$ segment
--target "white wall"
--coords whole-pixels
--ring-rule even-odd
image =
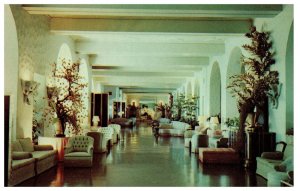
[[[286,125],[287,121],[286,115],[284,115],[287,111],[286,107],[287,101],[286,89],[287,87],[286,64],[287,66],[286,60],[286,56],[287,44],[291,26],[293,21],[293,5],[286,5],[281,13],[277,16],[272,19],[257,19],[253,22],[259,31],[263,28],[263,30],[271,32],[271,39],[273,43],[273,48],[276,53],[274,58],[276,62],[271,68],[271,70],[277,70],[279,73],[279,79],[282,84],[281,94],[278,101],[279,101],[278,108],[273,110],[270,105],[269,110],[269,123],[270,131],[276,132],[276,139],[286,141]],[[293,124],[292,120],[289,124]]]
[[[4,95],[10,95],[10,108],[11,112],[10,119],[10,135],[11,135],[10,139],[14,140],[16,139],[17,115],[17,106],[18,84],[18,53],[19,55],[18,45],[17,32],[15,22],[9,5],[4,5],[4,42],[5,46],[4,51],[4,85],[5,83],[4,90]]]
[[[18,36],[19,60],[19,71],[17,79],[18,79],[18,92],[17,97],[18,101],[17,112],[17,125],[16,136],[17,138],[26,137],[32,137],[32,127],[33,107],[32,105],[28,105],[23,102],[23,97],[20,83],[20,79],[27,80],[33,80],[33,74],[36,73],[47,76],[50,70],[49,64],[56,62],[60,46],[64,43],[68,44],[72,51],[72,57],[75,61],[77,58],[74,51],[74,45],[73,40],[68,37],[62,36],[57,36],[50,33],[49,18],[44,16],[34,15],[30,15],[19,6],[21,5],[11,5],[12,12],[16,23],[17,32]],[[45,87],[45,84],[40,84]]]
[[[4,45],[5,43],[4,50],[4,89],[4,95],[10,95],[10,100],[9,127],[8,132],[9,130],[9,148],[11,148],[11,142],[16,139],[16,129],[17,117],[16,119],[17,109],[18,77],[18,49],[17,32],[14,19],[9,5],[4,5]],[[11,153],[11,149],[9,149],[8,158],[8,164],[4,164],[8,166],[8,177],[10,177],[11,167]]]

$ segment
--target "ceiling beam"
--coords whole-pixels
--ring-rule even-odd
[[[245,34],[244,33],[248,32],[251,25],[251,21],[249,20],[188,20],[157,20],[141,19],[137,20],[121,19],[117,20],[113,19],[98,19],[66,18],[52,18],[51,20],[50,27],[52,32],[67,31],[82,31],[91,32],[95,31],[118,32],[153,32],[176,33],[239,33]]]
[[[104,43],[100,44],[91,42],[76,42],[76,51],[81,54],[97,54],[101,57],[122,56],[146,56],[150,57],[157,56],[162,56],[167,57],[174,56],[178,57],[183,56],[187,57],[190,56],[194,57],[195,56],[201,56],[220,55],[225,52],[225,45],[222,43],[217,43],[213,44],[209,43],[152,43]]]
[[[104,4],[89,4],[85,5],[81,4],[80,5],[72,4],[56,4],[58,5],[50,4],[26,4],[22,7],[31,14],[46,14],[52,17],[63,17],[61,16],[70,17],[75,15],[79,15],[82,17],[129,17],[134,18],[138,17],[157,18],[188,18],[211,17],[225,17],[229,18],[236,17],[240,18],[257,17],[272,17],[278,14],[282,9],[282,5],[274,5],[270,4],[266,5],[242,4],[237,5],[227,4],[217,4],[213,5],[205,4],[173,4],[169,5],[165,4]]]
[[[163,71],[149,72],[148,73],[147,68],[145,68],[144,71],[133,72],[131,71],[122,71],[118,70],[114,71],[109,70],[107,71],[101,71],[93,70],[92,73],[93,76],[110,77],[119,78],[123,77],[128,78],[142,77],[147,78],[145,77],[152,78],[158,77],[163,78],[168,77],[179,78],[188,77],[192,77],[195,75],[191,72],[180,72],[182,71],[175,72]]]
[[[178,67],[178,69],[182,69],[192,67],[196,68],[194,67],[201,66],[199,67],[205,66],[209,64],[209,57],[176,57],[177,56],[171,57],[158,57],[136,56],[116,56],[112,57],[104,56],[91,56],[89,61],[95,66],[99,65],[102,66],[125,66],[130,68],[135,67],[133,68],[141,67],[145,68],[145,67],[150,65],[155,67],[155,66],[159,67],[164,66],[170,68],[170,66],[173,67]]]

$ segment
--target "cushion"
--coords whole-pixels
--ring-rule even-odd
[[[261,156],[262,158],[269,159],[278,160],[282,160],[283,158],[283,153],[281,152],[263,152]]]
[[[11,165],[12,170],[16,170],[28,165],[33,165],[34,167],[35,159],[33,158],[27,158],[29,159],[17,160],[13,160],[12,163],[12,167]]]
[[[23,139],[19,139],[19,141],[22,147],[23,151],[29,152],[33,152],[34,150],[34,148],[32,142],[30,138],[25,138]]]
[[[12,150],[15,151],[19,152],[23,151],[23,149],[19,141],[16,141],[12,142]]]
[[[33,158],[37,159],[39,161],[47,158],[51,156],[55,156],[57,154],[57,150],[51,150],[47,151],[38,151],[32,152],[32,154]]]
[[[172,129],[173,128],[171,124],[160,124],[159,128],[162,129]]]
[[[215,138],[219,139],[217,138],[222,138],[222,130],[218,129],[214,130],[211,129],[207,130],[207,135],[209,135],[209,137]]]
[[[293,159],[292,157],[288,157],[288,158],[278,165],[275,165],[274,167],[276,171],[284,172],[293,171]]]
[[[29,152],[18,152],[14,151],[13,153],[12,151],[12,160],[20,160],[25,159],[32,158],[32,154]]]
[[[90,154],[86,152],[70,152],[72,153],[65,154],[65,157],[91,157],[91,154]]]

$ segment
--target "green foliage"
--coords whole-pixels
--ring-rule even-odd
[[[232,95],[238,99],[238,107],[240,107],[247,102],[256,105],[260,106],[264,104],[266,98],[271,97],[272,100],[272,94],[269,92],[274,89],[275,85],[277,87],[279,83],[279,73],[276,71],[270,71],[270,66],[276,63],[273,57],[274,53],[271,52],[272,43],[269,39],[269,33],[265,32],[258,32],[255,27],[252,27],[250,33],[247,33],[245,36],[251,39],[251,44],[243,45],[243,48],[249,52],[251,56],[248,58],[243,56],[241,60],[242,64],[246,66],[246,70],[245,74],[235,75],[229,78],[233,81],[227,87],[230,91]]]
[[[198,107],[197,106],[197,101],[199,98],[200,97],[185,98],[185,95],[181,93],[174,101],[173,107],[172,108],[172,112],[175,120],[182,121],[183,121],[190,124],[196,124],[196,111]]]
[[[238,127],[240,122],[240,121],[239,117],[235,117],[231,118],[227,118],[225,122],[225,123],[227,126],[228,127]]]

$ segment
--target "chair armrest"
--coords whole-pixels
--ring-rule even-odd
[[[282,160],[283,158],[283,153],[281,152],[275,151],[277,152],[264,152],[261,154],[261,158],[276,160]]]
[[[53,150],[53,146],[51,145],[34,145],[34,151],[40,151]]]
[[[282,144],[283,148],[282,146],[282,151],[280,152],[284,153],[285,149],[286,149],[287,143],[286,143],[282,141],[279,142],[278,143],[277,141],[276,146],[280,144]]]
[[[12,152],[12,160],[20,160],[25,159],[32,158],[32,153],[28,152],[18,152],[14,151],[16,152]]]
[[[64,147],[64,154],[68,154],[68,153],[72,152],[73,148],[70,146],[68,147]]]
[[[89,145],[87,149],[89,150],[87,150],[89,154],[93,154],[93,145]]]
[[[217,147],[219,148],[224,147],[222,148],[227,148],[228,146],[228,138],[220,138],[217,142]]]

